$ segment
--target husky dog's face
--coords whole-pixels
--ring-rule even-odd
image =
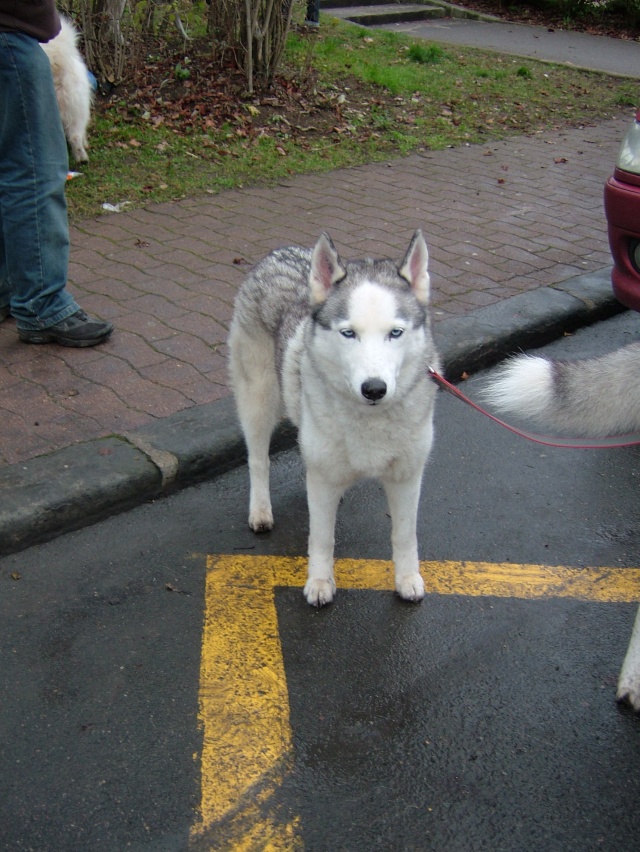
[[[392,401],[403,378],[413,381],[413,375],[407,376],[407,364],[411,364],[411,371],[422,368],[422,359],[416,356],[424,349],[426,330],[426,309],[429,294],[428,251],[421,233],[416,232],[405,258],[399,267],[390,261],[364,261],[343,265],[329,238],[323,234],[313,252],[310,278],[311,298],[315,335],[313,351],[325,374],[338,389],[365,405],[386,405]]]

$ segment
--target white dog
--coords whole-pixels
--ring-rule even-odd
[[[64,129],[74,160],[79,163],[88,161],[87,146],[87,127],[89,122],[92,98],[92,89],[87,68],[77,47],[79,35],[75,25],[67,18],[61,15],[61,31],[55,38],[41,45],[50,60],[58,104]]]
[[[274,251],[256,266],[239,290],[230,335],[230,368],[239,416],[247,444],[250,478],[249,526],[258,533],[271,529],[273,522],[269,488],[269,441],[283,411],[299,429],[299,443],[305,463],[310,521],[308,578],[304,591],[308,604],[319,606],[331,603],[336,590],[333,572],[335,515],[343,492],[357,480],[371,476],[382,480],[390,507],[396,591],[403,599],[417,601],[424,597],[424,584],[419,572],[416,523],[422,473],[431,448],[433,408],[436,388],[428,374],[430,364],[437,368],[438,359],[431,336],[428,309],[429,285],[427,245],[418,230],[401,264],[386,260],[364,260],[342,263],[328,235],[322,235],[313,249],[287,248]]]
[[[483,396],[502,412],[528,417],[543,425],[569,432],[576,436],[597,437],[640,431],[640,343],[634,343],[598,358],[569,361],[554,361],[538,356],[523,355],[510,359],[484,389]],[[618,683],[617,698],[640,712],[640,613],[639,609]]]

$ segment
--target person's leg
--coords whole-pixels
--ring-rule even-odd
[[[319,0],[308,0],[307,5],[307,9],[305,21],[305,25],[315,27],[319,26]]]
[[[10,293],[3,262],[3,242],[2,233],[0,227],[0,323],[10,315]]]
[[[57,105],[49,61],[36,40],[20,33],[0,33],[0,270],[4,278],[4,294],[0,288],[0,306],[9,289],[11,309],[19,328],[36,330],[49,327],[72,315],[80,309],[65,288],[68,268],[69,238],[65,190],[68,166],[66,142]]]

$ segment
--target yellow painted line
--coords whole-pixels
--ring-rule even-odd
[[[580,569],[558,566],[502,563],[498,564],[479,562],[421,562],[421,568],[428,593],[525,598],[565,597],[589,601],[612,602],[631,602],[640,600],[640,569],[602,568],[590,568]]]
[[[274,600],[274,584],[249,562],[210,557],[207,565],[206,600],[200,675],[200,717],[203,728],[203,748],[201,762],[201,823],[194,828],[197,835],[217,823],[228,822],[227,835],[234,834],[233,850],[269,849],[272,842],[277,850],[294,849],[297,833],[293,825],[274,824],[267,804],[289,769],[291,756],[291,736],[288,695]]]
[[[200,675],[199,713],[204,736],[201,763],[201,813],[192,835],[226,838],[209,844],[208,849],[251,850],[256,849],[286,852],[303,848],[296,818],[280,814],[272,799],[292,766],[292,744],[287,687],[273,591],[278,587],[303,587],[307,559],[268,556],[220,555],[207,558],[206,600]],[[574,568],[559,566],[474,562],[424,562],[420,564],[427,594],[537,598],[563,597],[600,602],[631,602],[640,600],[640,568]],[[367,590],[393,590],[393,565],[389,561],[337,559],[335,569],[338,587]]]

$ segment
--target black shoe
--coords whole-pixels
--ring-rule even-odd
[[[24,342],[37,344],[53,342],[70,347],[88,347],[96,345],[103,341],[111,334],[113,327],[111,323],[90,317],[82,310],[78,310],[76,313],[52,326],[38,330],[18,328],[19,339]]]

